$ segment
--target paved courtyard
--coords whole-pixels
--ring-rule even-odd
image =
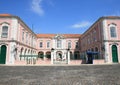
[[[0,65],[0,85],[120,85],[120,64],[116,64],[112,65],[90,65],[72,66],[8,66]]]

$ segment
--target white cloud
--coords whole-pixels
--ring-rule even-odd
[[[85,28],[90,26],[91,24],[91,22],[87,21],[82,21],[84,22],[80,22],[72,25],[71,28]]]
[[[36,13],[41,16],[44,14],[44,11],[42,7],[42,1],[44,0],[32,0],[32,4],[31,5],[32,11]]]

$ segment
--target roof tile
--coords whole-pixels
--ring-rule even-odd
[[[58,34],[36,34],[38,38],[52,38]],[[80,34],[59,34],[65,37],[66,38],[78,38],[82,35]]]
[[[0,14],[0,16],[13,16],[10,14]]]

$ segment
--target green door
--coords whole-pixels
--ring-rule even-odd
[[[112,47],[112,60],[115,64],[116,63],[118,62],[118,58],[117,47],[118,46],[114,45]]]
[[[5,64],[6,58],[6,46],[4,45],[1,46],[0,55],[0,64]]]

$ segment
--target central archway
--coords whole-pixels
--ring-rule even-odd
[[[62,61],[62,53],[63,52],[60,51],[56,52],[56,60],[60,61],[61,59]]]
[[[2,45],[1,47],[0,54],[0,64],[5,64],[6,62],[6,49],[7,49],[6,45]]]

